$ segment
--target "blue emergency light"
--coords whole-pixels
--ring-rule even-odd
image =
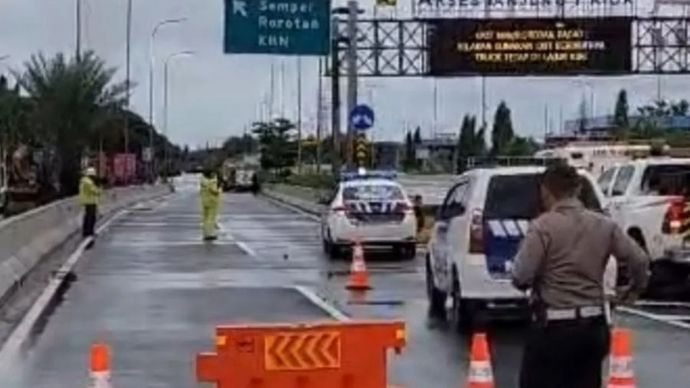
[[[397,172],[393,170],[366,170],[362,168],[358,170],[350,170],[341,172],[340,180],[343,182],[357,180],[376,179],[380,179],[395,180],[397,177]]]

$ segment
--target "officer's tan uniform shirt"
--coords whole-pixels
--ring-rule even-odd
[[[648,277],[648,258],[645,252],[610,219],[598,213],[588,210],[576,199],[569,199],[557,203],[552,210],[543,214],[533,221],[516,257],[513,269],[513,283],[520,289],[532,288],[534,297],[539,298],[544,305],[551,308],[568,308],[586,306],[602,305],[604,301],[604,273],[611,254],[628,269],[633,291],[640,292],[644,290]]]

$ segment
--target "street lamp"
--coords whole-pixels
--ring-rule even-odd
[[[156,24],[152,30],[150,35],[149,44],[150,63],[149,64],[149,113],[149,149],[151,160],[149,161],[150,165],[151,178],[154,178],[154,170],[153,155],[155,155],[153,134],[154,128],[154,82],[155,60],[155,51],[154,47],[156,34],[160,28],[166,25],[177,24],[185,21],[188,19],[184,18],[169,19],[163,20]]]
[[[180,51],[168,55],[164,63],[164,117],[163,130],[167,139],[168,129],[168,78],[169,70],[168,72],[169,63],[174,59],[179,57],[192,56],[196,53],[193,51]],[[167,143],[164,147],[164,155],[165,177],[167,181],[168,169],[168,148]]]

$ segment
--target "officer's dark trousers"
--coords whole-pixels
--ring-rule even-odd
[[[602,388],[602,363],[609,349],[610,335],[608,326],[603,317],[598,317],[578,320],[558,321],[551,321],[546,324],[540,323],[533,323],[528,335],[524,352],[520,377],[520,388]]]
[[[97,214],[97,205],[85,205],[84,210],[83,222],[82,227],[82,233],[83,237],[88,237],[94,235],[94,230],[96,222]]]

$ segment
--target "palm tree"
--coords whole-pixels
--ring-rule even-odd
[[[76,190],[80,172],[81,154],[87,150],[97,128],[102,128],[104,123],[121,113],[124,104],[127,87],[124,82],[112,83],[116,69],[106,67],[105,62],[92,52],[86,52],[78,59],[68,59],[61,53],[49,59],[42,54],[33,55],[25,64],[24,73],[14,73],[20,85],[27,93],[31,108],[29,121],[47,146],[54,146],[60,156],[59,166],[62,195],[73,194]]]

